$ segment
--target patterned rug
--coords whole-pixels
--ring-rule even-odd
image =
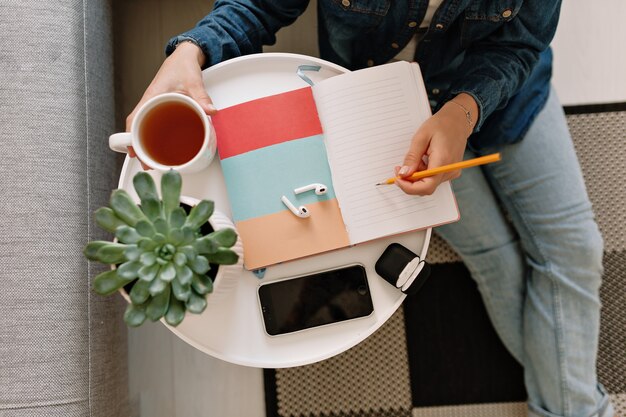
[[[276,417],[526,417],[526,409],[521,367],[505,350],[489,321],[475,284],[455,253],[435,233],[429,251],[428,260],[433,266],[432,275],[418,294],[408,298],[392,318],[373,335],[347,352],[322,362],[302,367],[265,371],[267,417]],[[604,110],[597,113],[568,115],[568,121],[600,228],[605,239],[604,280],[601,290],[602,308],[598,369],[599,379],[608,390],[619,415],[626,415],[626,186],[626,112]]]

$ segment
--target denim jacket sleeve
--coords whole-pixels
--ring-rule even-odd
[[[471,36],[471,25],[497,24],[497,19],[504,20],[495,32],[481,39],[471,40],[466,51],[464,60],[458,70],[459,77],[452,83],[449,93],[451,98],[462,92],[468,93],[474,97],[479,107],[479,118],[476,122],[475,131],[479,130],[486,118],[494,111],[505,107],[510,99],[522,85],[539,59],[539,54],[547,48],[553,37],[557,26],[561,0],[525,0],[515,15],[508,11],[499,15],[471,14],[466,13],[463,31]]]
[[[309,0],[283,0],[279,1],[263,0],[217,0],[211,13],[204,18],[192,29],[171,39],[166,46],[166,55],[172,54],[178,43],[187,40],[192,41],[202,49],[206,57],[205,68],[234,57],[263,51],[261,45],[270,45],[276,42],[275,34],[279,29],[292,23],[308,6]]]

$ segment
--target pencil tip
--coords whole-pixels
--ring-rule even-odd
[[[375,186],[379,186],[383,184],[381,183],[376,183]]]

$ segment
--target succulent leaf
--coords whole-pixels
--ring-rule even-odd
[[[143,266],[138,272],[138,276],[140,280],[150,282],[155,278],[160,269],[160,265],[156,264],[145,266]]]
[[[192,278],[193,274],[192,270],[186,265],[182,265],[182,266],[175,265],[176,270],[176,274],[178,279],[182,285],[186,285],[191,283]]]
[[[165,220],[161,218],[157,218],[153,223],[155,229],[157,233],[163,235],[163,236],[167,236],[169,232],[169,226],[166,220]]]
[[[145,321],[146,317],[145,310],[145,306],[139,305],[129,304],[126,309],[124,316],[124,320],[128,326],[133,327],[137,327],[141,325]]]
[[[180,281],[178,276],[172,282],[172,290],[175,297],[179,300],[185,302],[188,300],[191,294],[191,285],[192,284],[188,283],[184,286]]]
[[[176,274],[176,270],[174,265],[172,262],[168,262],[165,266],[162,267],[159,273],[159,279],[164,280],[162,281],[170,282],[175,278]]]
[[[137,245],[133,244],[129,245],[126,245],[126,249],[124,250],[124,254],[126,258],[130,261],[134,261],[138,260],[142,252],[138,247]]]
[[[156,220],[158,218],[162,218],[162,206],[160,200],[156,199],[147,199],[142,201],[141,210],[143,211],[148,219],[152,221]]]
[[[218,248],[218,245],[215,239],[211,235],[207,235],[194,241],[193,246],[196,251],[201,254],[212,254],[216,252]]]
[[[169,307],[165,315],[165,319],[168,324],[172,326],[177,326],[183,319],[185,315],[185,307],[183,303],[175,298],[173,294],[170,297]]]
[[[183,234],[183,240],[180,245],[189,245],[193,243],[196,239],[196,235],[195,231],[191,227],[185,226],[180,230],[182,230]]]
[[[149,281],[137,280],[133,286],[129,294],[132,303],[137,305],[142,304],[146,302],[150,296],[149,289],[150,283]]]
[[[189,262],[193,261],[198,255],[198,253],[194,248],[193,246],[181,246],[177,248],[179,252],[184,254],[187,258]]]
[[[168,242],[166,238],[165,235],[162,234],[157,232],[152,238],[153,242],[157,244],[157,245],[161,245]]]
[[[196,229],[200,227],[207,222],[210,217],[213,213],[214,209],[214,202],[207,200],[202,200],[195,206],[191,210],[186,220],[185,225]]]
[[[99,259],[96,254],[103,246],[108,245],[112,242],[106,241],[93,241],[88,243],[83,251],[83,253],[89,260],[98,261]]]
[[[119,276],[116,270],[111,270],[102,273],[95,277],[93,284],[94,291],[100,295],[108,295],[112,294],[121,288],[132,280],[126,279]]]
[[[158,200],[158,194],[156,186],[154,181],[151,175],[146,172],[140,171],[133,178],[133,182],[134,188],[141,201],[142,206],[145,200],[149,199],[153,199]]]
[[[194,274],[193,276],[191,285],[195,292],[201,295],[204,295],[212,292],[212,281],[205,275],[200,275]],[[203,276],[206,279],[202,279]]]
[[[213,292],[213,281],[210,276],[204,275],[200,275],[198,276],[200,280],[204,285],[204,286],[208,288],[208,292],[206,293],[210,293]]]
[[[124,221],[117,217],[112,209],[108,207],[101,207],[95,211],[95,219],[97,224],[103,229],[112,233],[116,231],[116,227],[128,225]]]
[[[161,192],[164,210],[167,218],[169,217],[170,213],[180,207],[180,197],[182,185],[182,179],[180,174],[174,170],[170,170],[164,174],[161,179]]]
[[[181,266],[185,265],[187,262],[187,257],[181,252],[177,252],[174,256],[173,260],[174,260],[175,265],[180,267]]]
[[[171,229],[169,235],[169,239],[171,243],[177,246],[183,243],[184,239],[184,235],[181,229],[175,228],[176,229]]]
[[[206,236],[212,238],[216,242],[218,246],[229,248],[235,244],[237,240],[237,235],[234,229],[230,228],[224,228],[211,233]]]
[[[194,260],[189,262],[188,265],[192,270],[194,272],[197,274],[204,274],[210,270],[209,262],[207,258],[203,256],[199,255]]]
[[[190,297],[185,303],[188,311],[195,314],[199,314],[203,312],[207,305],[206,299],[192,291]]]
[[[141,263],[145,266],[151,266],[155,264],[156,262],[157,256],[155,252],[145,252],[141,254],[139,259]]]
[[[146,314],[148,318],[152,321],[156,321],[165,315],[167,311],[169,306],[170,296],[171,291],[170,286],[166,286],[163,291],[159,294],[153,297],[148,303],[146,310]]]
[[[149,287],[149,291],[152,297],[154,297],[160,294],[167,288],[169,288],[168,282],[166,282],[158,278],[154,279]]]
[[[108,242],[108,244],[101,247],[95,254],[95,259],[101,263],[110,264],[116,264],[121,263],[126,261],[124,253],[127,245],[112,242]]]
[[[118,267],[117,272],[119,276],[125,279],[131,280],[137,278],[138,272],[143,265],[137,261],[130,261],[122,264]]]
[[[154,241],[154,237],[151,239],[147,238],[143,238],[141,239],[137,242],[137,246],[143,251],[153,251],[158,245],[158,243]]]
[[[115,234],[119,241],[130,244],[134,244],[138,242],[142,237],[139,233],[137,233],[136,229],[130,226],[121,226],[116,229]]]
[[[116,189],[111,193],[110,202],[110,206],[113,210],[116,216],[129,225],[134,226],[137,221],[147,218],[141,210],[135,203],[127,192],[122,189]]]
[[[239,258],[238,254],[231,250],[226,248],[219,248],[215,253],[208,256],[211,263],[225,265],[230,265],[238,263]]]
[[[139,220],[135,226],[136,231],[137,231],[141,236],[150,238],[151,237],[156,233],[156,231],[152,223],[148,220],[141,220],[140,222]]]
[[[169,218],[170,226],[172,228],[178,228],[176,229],[182,228],[186,221],[187,217],[187,215],[185,211],[182,207],[178,207],[178,208],[172,211]]]

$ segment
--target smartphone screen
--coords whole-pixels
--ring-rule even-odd
[[[258,292],[266,332],[273,336],[357,318],[369,316],[373,311],[373,305],[365,271],[362,265],[355,264],[350,266],[268,283],[260,286]]]

